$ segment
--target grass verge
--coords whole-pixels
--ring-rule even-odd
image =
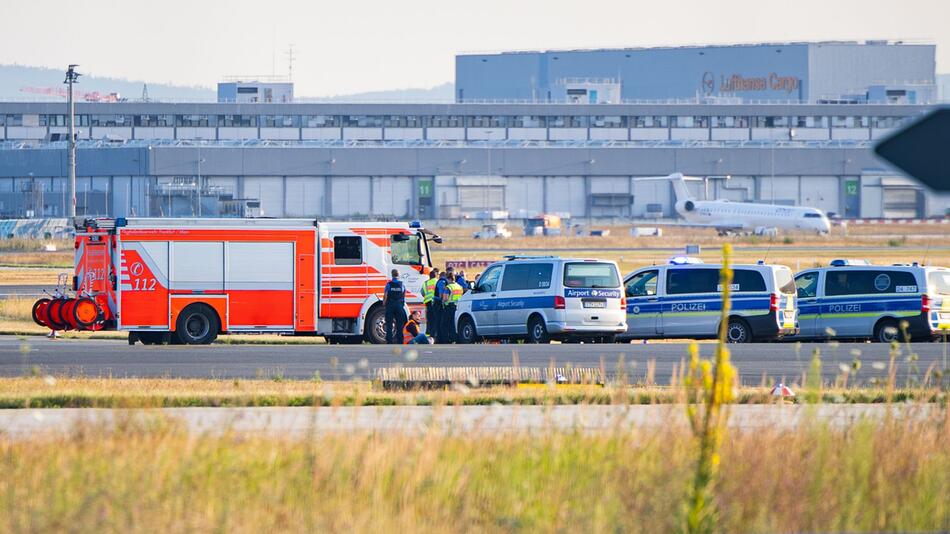
[[[675,425],[647,431],[623,427],[596,434],[564,432],[405,436],[401,434],[340,433],[299,438],[246,435],[192,435],[165,418],[121,423],[114,429],[80,425],[69,436],[0,441],[0,529],[8,531],[83,531],[164,532],[200,531],[495,532],[668,532],[685,530],[684,506],[694,469],[696,443],[686,425]],[[716,529],[723,532],[864,531],[946,531],[950,526],[950,452],[946,420],[906,421],[861,421],[840,429],[815,422],[801,424],[796,430],[768,429],[731,432],[717,457],[719,478],[710,495],[718,504]]]

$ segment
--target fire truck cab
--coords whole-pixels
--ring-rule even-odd
[[[326,336],[330,343],[385,342],[382,292],[392,269],[397,269],[407,288],[407,306],[412,309],[422,308],[422,285],[431,269],[429,242],[442,242],[439,237],[423,229],[420,222],[327,222],[298,219],[116,219],[85,219],[76,230],[74,292],[76,304],[45,305],[39,318],[75,329],[129,331],[129,342],[156,343],[209,344],[221,333],[266,332]],[[72,320],[78,308],[84,308],[83,321]]]

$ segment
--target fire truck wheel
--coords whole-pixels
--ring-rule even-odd
[[[180,313],[176,323],[176,334],[179,341],[183,344],[210,344],[216,339],[220,326],[219,320],[215,311],[205,304],[191,304]]]
[[[364,328],[365,337],[367,341],[373,344],[386,344],[385,323],[385,310],[382,305],[377,305],[368,313]]]

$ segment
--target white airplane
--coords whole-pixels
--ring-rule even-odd
[[[692,197],[686,185],[686,180],[703,180],[699,178],[684,177],[681,173],[675,173],[664,177],[637,178],[634,180],[668,180],[672,183],[676,197],[675,210],[687,222],[674,224],[680,226],[689,226],[715,228],[722,236],[731,233],[750,232],[758,235],[772,233],[779,229],[786,230],[813,231],[822,234],[830,232],[830,223],[826,215],[819,209],[807,207],[797,207],[758,203],[732,202],[725,200],[697,200]]]

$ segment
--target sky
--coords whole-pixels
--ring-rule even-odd
[[[0,0],[0,63],[61,68],[72,62],[82,65],[79,72],[159,83],[212,86],[225,75],[287,73],[286,49],[293,44],[295,93],[302,96],[328,96],[378,90],[430,87],[454,80],[454,56],[460,52],[796,41],[888,39],[937,44],[937,73],[950,73],[950,0],[904,0],[877,7],[883,0],[669,0],[665,1],[619,0],[348,0],[344,1],[228,0]],[[68,36],[62,29],[73,28]]]

